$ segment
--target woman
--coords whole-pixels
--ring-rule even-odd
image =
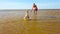
[[[32,8],[34,12],[34,14],[37,14],[37,10],[38,10],[37,6],[34,2],[33,4],[33,8]]]

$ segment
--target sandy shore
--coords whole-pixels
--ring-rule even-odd
[[[34,15],[33,12],[30,12],[30,16],[31,20],[27,21],[24,21],[23,18],[25,14],[25,11],[20,11],[16,10],[18,11],[13,12],[15,11],[0,11],[0,34],[60,34],[60,10],[39,10],[37,15]]]

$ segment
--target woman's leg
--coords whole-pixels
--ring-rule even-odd
[[[37,14],[37,11],[35,11],[35,14]]]
[[[35,15],[35,11],[34,9],[34,13]]]

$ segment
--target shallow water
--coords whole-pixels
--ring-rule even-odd
[[[0,34],[60,34],[60,10],[42,10],[37,12],[39,13],[36,15],[33,14],[33,12],[28,13],[30,14],[30,20],[24,20],[23,18],[25,14],[25,11],[0,11]]]

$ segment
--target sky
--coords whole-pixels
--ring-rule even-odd
[[[39,9],[60,9],[60,0],[0,0],[0,9],[31,9],[32,8],[32,4],[35,3],[37,4],[35,5],[37,5]]]

